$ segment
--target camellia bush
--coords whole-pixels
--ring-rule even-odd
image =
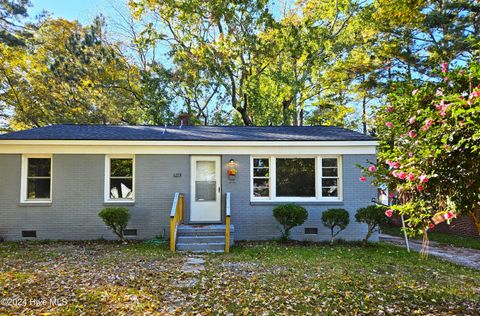
[[[377,162],[363,169],[364,175],[360,180],[364,182],[369,175],[375,184],[388,187],[390,197],[394,205],[386,211],[386,215],[391,217],[393,213],[404,215],[407,226],[407,232],[411,235],[421,234],[424,238],[425,252],[428,246],[428,238],[427,231],[440,222],[451,219],[459,214],[467,214],[472,216],[480,229],[479,206],[480,192],[480,62],[474,60],[465,67],[453,69],[446,63],[439,66],[439,82],[416,86],[406,84],[393,89],[387,104],[381,107],[376,117],[376,132],[380,142]]]

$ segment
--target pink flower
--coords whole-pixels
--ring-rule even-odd
[[[401,165],[397,162],[392,162],[391,165],[394,169],[398,169],[400,166]]]
[[[388,196],[389,198],[393,198],[394,197],[394,193],[393,192],[389,192]]]
[[[408,134],[409,137],[414,138],[418,135],[417,134],[415,131],[409,131]]]
[[[389,127],[387,128],[392,128],[393,127],[393,123],[389,121],[385,123],[385,126]]]
[[[414,154],[411,152],[409,152],[408,155],[410,158],[413,157]]]
[[[421,185],[417,185],[417,190],[419,191],[423,191],[424,189],[425,188]]]
[[[444,73],[448,72],[448,70],[449,64],[445,62],[441,64],[441,69],[442,73]]]
[[[427,183],[429,179],[427,176],[428,175],[423,174],[419,176],[419,179],[421,183]]]
[[[474,90],[470,95],[470,99],[474,99],[480,97],[480,91],[478,90]]]
[[[419,89],[416,89],[412,91],[412,96],[415,96],[419,91]]]
[[[407,179],[410,181],[416,180],[415,179],[415,175],[411,172],[407,175]]]
[[[416,121],[416,117],[413,117],[409,118],[409,124],[414,124]]]
[[[428,227],[430,230],[434,228],[435,226],[435,224],[431,223],[430,223]]]
[[[364,176],[363,176],[358,179],[362,182],[366,182],[367,180],[368,179]]]
[[[394,112],[394,110],[395,110],[393,106],[389,105],[387,107],[387,111],[390,113]]]
[[[445,214],[444,215],[445,219],[450,219],[454,217],[454,214],[450,211],[449,211]]]
[[[402,180],[404,180],[407,176],[406,172],[402,171],[399,173],[398,174],[398,178]]]
[[[394,170],[392,173],[393,176],[397,178],[398,178],[399,171],[398,170]]]
[[[385,215],[390,218],[393,216],[393,210],[391,209],[389,209],[385,211]]]
[[[431,119],[427,119],[424,126],[422,126],[422,130],[426,131],[427,130],[428,130],[430,126],[432,126],[434,122],[433,119],[429,118]]]
[[[374,165],[370,165],[368,168],[368,171],[371,172],[375,172],[376,171],[376,167]]]

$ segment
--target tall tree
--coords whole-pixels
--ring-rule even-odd
[[[4,62],[0,68],[0,101],[11,111],[10,128],[18,129],[55,123],[137,123],[142,117],[138,107],[140,93],[137,83],[141,80],[138,69],[129,66],[125,57],[121,56],[114,44],[108,43],[104,31],[104,24],[102,18],[96,18],[92,25],[84,27],[77,22],[71,22],[62,19],[48,20],[41,25],[33,38],[28,40],[26,50],[16,50],[3,46],[0,52]]]
[[[206,80],[218,83],[220,88],[216,94],[225,94],[228,98],[233,109],[237,111],[241,117],[243,124],[252,125],[252,119],[249,114],[250,102],[247,91],[250,80],[265,70],[264,56],[271,53],[268,47],[262,46],[258,38],[258,34],[267,28],[269,24],[273,22],[272,14],[268,11],[268,0],[226,2],[222,1],[165,1],[159,2],[136,0],[130,2],[130,6],[137,16],[141,16],[149,12],[153,13],[161,26],[158,37],[166,40],[170,45],[173,62],[183,73],[202,74]]]
[[[27,12],[27,8],[30,4],[30,0],[0,0],[0,42],[9,46],[21,46],[25,44],[24,40],[24,36],[29,35],[29,32],[25,29],[24,20],[28,15]]]

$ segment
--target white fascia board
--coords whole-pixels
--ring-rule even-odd
[[[5,145],[54,145],[77,146],[81,145],[94,146],[180,146],[196,146],[223,147],[287,147],[291,146],[300,147],[310,147],[314,146],[325,147],[333,146],[338,147],[365,146],[378,146],[378,141],[147,141],[115,140],[4,140],[0,140],[0,146]]]
[[[202,144],[188,145],[176,142],[175,145],[171,144],[168,145],[164,144],[153,145],[127,144],[124,141],[123,144],[80,144],[76,143],[70,144],[8,144],[0,144],[0,154],[106,154],[191,154],[214,155],[222,154],[241,155],[297,155],[302,154],[306,155],[345,154],[376,154],[376,145],[372,144],[359,144],[353,143],[340,145],[332,144],[329,146],[314,144],[307,145],[303,143],[297,143],[290,145],[283,144],[283,146],[268,144],[251,144],[247,146],[232,145],[231,143]]]

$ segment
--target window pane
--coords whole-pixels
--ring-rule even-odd
[[[49,199],[50,197],[50,179],[28,179],[27,184],[27,199]]]
[[[215,181],[216,179],[215,161],[197,161],[196,164],[196,180],[201,181]]]
[[[337,186],[337,179],[324,178],[323,180],[322,178],[322,186],[324,187],[328,187]]]
[[[326,178],[322,179],[322,196],[327,196],[325,197],[332,196],[338,196],[338,192],[337,187],[338,180],[336,179],[324,179]]]
[[[338,175],[338,169],[336,168],[322,168],[322,175],[325,177],[337,177]]]
[[[196,181],[195,184],[195,200],[198,201],[216,201],[216,181]]]
[[[265,158],[260,158],[262,159],[254,159],[254,167],[268,167],[269,165],[269,159]]]
[[[269,169],[267,168],[254,168],[254,177],[269,177]]]
[[[133,175],[133,159],[111,159],[110,172],[111,176],[114,177],[132,177]]]
[[[49,158],[28,158],[28,176],[31,177],[50,177],[51,167],[51,159]]]
[[[322,166],[325,167],[337,167],[337,158],[323,158],[322,161]]]
[[[111,199],[115,199],[120,198],[129,199],[133,198],[133,184],[132,186],[133,180],[130,178],[126,178],[122,179],[116,178],[110,180],[110,197]]]
[[[253,189],[253,193],[255,197],[268,197],[269,195],[269,179],[254,179]]]
[[[338,192],[337,187],[323,187],[322,190],[322,196],[325,197],[336,197],[338,196]]]
[[[315,158],[305,158],[285,159],[276,159],[276,197],[315,197]]]

